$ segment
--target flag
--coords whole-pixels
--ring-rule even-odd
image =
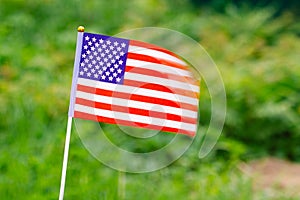
[[[144,42],[84,32],[78,34],[77,47],[73,75],[73,79],[69,112],[69,116],[88,120],[135,127],[185,134],[192,136],[196,134],[197,126],[199,90],[199,83],[193,76],[189,69],[189,65],[178,56],[170,51],[158,46]]]

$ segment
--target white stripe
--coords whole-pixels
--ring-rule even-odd
[[[181,69],[169,66],[166,65],[149,62],[132,59],[127,59],[126,64],[128,66],[138,67],[141,68],[155,70],[161,72],[168,73],[176,75],[186,76],[189,77],[193,77],[193,75],[188,71]]]
[[[169,106],[161,105],[138,101],[119,98],[93,94],[79,91],[76,92],[76,97],[96,102],[104,103],[113,105],[124,106],[132,108],[142,109],[147,110],[160,112],[173,114],[185,117],[193,118],[197,118],[197,112],[193,111]]]
[[[125,72],[124,77],[125,80],[132,80],[145,82],[150,83],[157,84],[169,87],[178,88],[183,89],[188,91],[199,92],[199,88],[198,86],[182,82],[169,79],[165,79],[163,78],[145,75],[139,74],[138,75],[134,73],[129,72]]]
[[[198,106],[198,99],[196,95],[195,98],[185,96],[172,93],[142,88],[135,87],[131,86],[115,84],[110,83],[102,82],[80,78],[78,78],[78,84],[91,87],[98,88],[111,91],[118,92],[124,92],[129,94],[133,94],[152,97],[165,99],[180,103],[187,103],[193,105]]]
[[[145,116],[133,114],[118,112],[100,109],[90,107],[81,105],[75,104],[75,111],[77,111],[81,112],[98,116],[106,117],[116,119],[129,121],[134,122],[143,123],[147,124],[160,126],[165,127],[175,128],[190,131],[195,131],[196,129],[196,125],[194,124],[180,122],[164,119],[166,120],[163,120],[159,118]]]
[[[157,58],[159,58],[171,61],[184,66],[187,66],[187,63],[183,62],[183,61],[176,57],[158,50],[150,49],[142,47],[135,46],[129,45],[128,53],[129,52],[135,53],[137,54],[141,54]]]

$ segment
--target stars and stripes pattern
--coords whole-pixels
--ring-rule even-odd
[[[79,60],[75,66],[73,78],[73,91],[75,91],[71,97],[71,102],[69,114],[72,117],[109,123],[157,130],[190,135],[195,136],[197,127],[199,88],[199,82],[195,80],[189,69],[188,64],[175,54],[163,48],[150,44],[138,41],[125,39],[90,33],[83,33],[80,39],[80,47],[75,59]]]

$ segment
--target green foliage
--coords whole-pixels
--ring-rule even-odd
[[[223,13],[228,5],[234,5],[240,8],[245,7],[249,7],[255,9],[267,7],[271,7],[276,9],[277,11],[277,15],[281,14],[284,12],[289,11],[299,15],[300,13],[300,8],[299,10],[300,2],[297,0],[242,0],[244,1],[236,0],[213,0],[209,1],[201,0],[190,0],[191,3],[195,6],[199,7],[203,7],[203,6],[212,8],[215,11],[221,12]]]
[[[299,106],[300,76],[299,59],[297,51],[300,43],[298,38],[290,29],[294,25],[292,16],[285,15],[273,20],[271,11],[267,9],[241,13],[233,7],[229,7],[226,15],[214,16],[205,20],[210,22],[205,24],[202,30],[209,30],[203,32],[201,42],[211,54],[219,67],[223,76],[227,94],[227,101],[228,105],[226,125],[224,131],[227,136],[240,140],[249,146],[249,151],[245,158],[255,157],[269,154],[289,158],[295,160],[299,160],[300,118]]]
[[[252,192],[251,181],[240,174],[235,166],[241,160],[271,154],[296,160],[300,159],[300,105],[299,30],[299,24],[289,12],[274,19],[275,10],[266,8],[257,10],[241,9],[231,6],[225,8],[223,14],[212,13],[208,10],[196,8],[186,0],[107,1],[64,1],[52,0],[34,1],[2,0],[0,10],[0,111],[1,115],[0,128],[0,195],[2,199],[57,199],[58,194],[70,88],[76,37],[76,27],[84,24],[89,31],[107,34],[113,34],[132,28],[147,26],[159,26],[173,29],[183,32],[197,40],[206,48],[220,69],[226,87],[228,104],[226,124],[220,141],[207,159],[199,160],[197,156],[201,142],[198,137],[187,153],[170,167],[151,174],[126,174],[126,199],[267,199],[263,194]],[[118,173],[100,164],[83,147],[77,135],[72,135],[66,190],[66,199],[118,199]],[[210,99],[203,82],[201,97],[201,130],[207,129],[210,113]],[[137,152],[156,149],[171,139],[173,135],[167,135],[164,141],[154,141],[143,148],[146,143],[124,146]],[[106,128],[111,129],[110,136],[117,143],[127,139],[113,134],[119,130],[111,125]]]

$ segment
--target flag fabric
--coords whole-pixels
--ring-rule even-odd
[[[89,120],[114,124],[185,134],[192,136],[196,135],[198,114],[199,82],[193,76],[189,69],[189,65],[178,56],[170,51],[155,45],[139,41],[120,38],[84,32],[78,37],[73,76],[73,80],[69,112],[69,116]]]

